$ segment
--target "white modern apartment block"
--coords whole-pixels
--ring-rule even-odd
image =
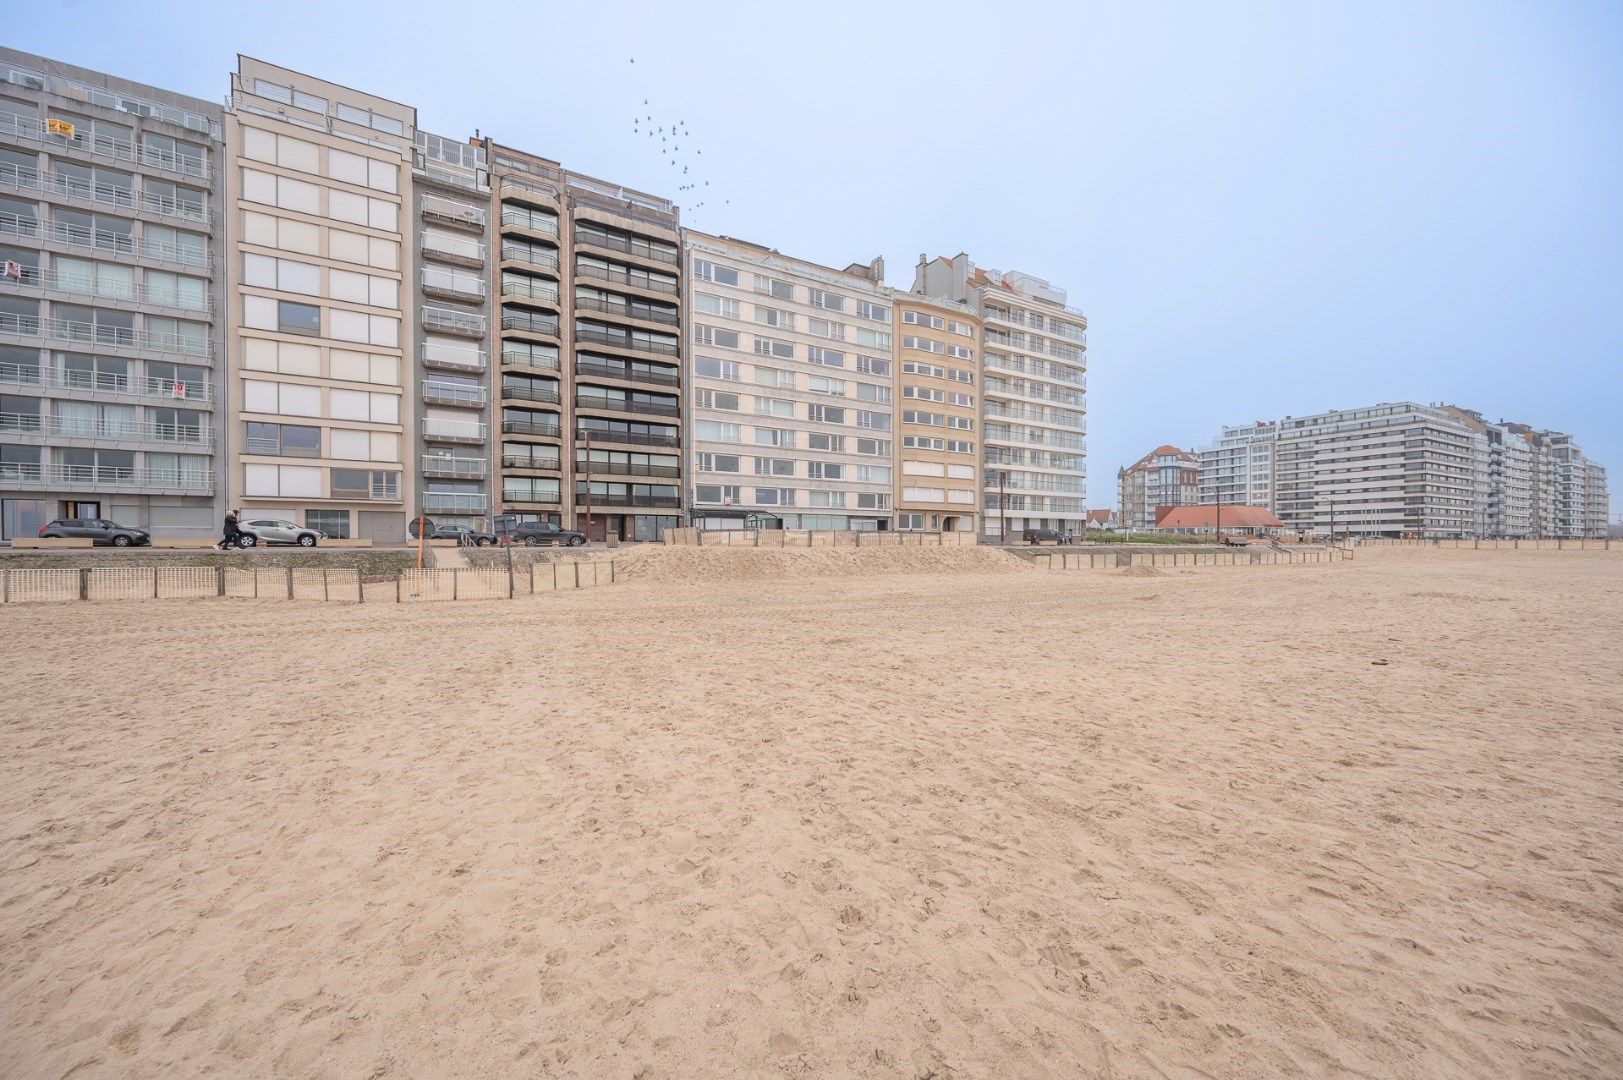
[[[405,539],[407,515],[416,510],[414,471],[405,467],[417,397],[412,376],[413,322],[406,307],[416,273],[409,226],[415,114],[409,107],[241,56],[226,127],[231,170],[226,185],[231,334],[228,390],[233,408],[230,491],[246,513],[286,518],[335,538]]]
[[[1440,408],[1400,401],[1351,410],[1340,410],[1280,420],[1277,451],[1275,511],[1288,527],[1319,534],[1436,537],[1481,535],[1485,461],[1478,433]]]
[[[752,522],[783,528],[890,530],[893,522],[894,317],[891,291],[883,286],[881,261],[837,270],[781,255],[770,249],[728,238],[687,231],[683,250],[688,261],[685,298],[692,361],[691,451],[694,468],[690,507],[693,523],[705,528],[741,528]]]
[[[1225,505],[1244,505],[1273,508],[1275,452],[1279,425],[1276,421],[1258,421],[1251,424],[1224,427],[1213,446],[1200,450],[1199,502],[1207,505],[1220,501]]]
[[[1034,526],[1081,534],[1086,528],[1086,316],[1066,304],[1066,292],[1028,274],[979,269],[965,253],[952,258],[919,259],[913,292],[950,302],[969,301],[983,324],[982,440],[986,465],[985,530],[993,537],[1009,534]]]
[[[1538,433],[1539,440],[1547,449],[1552,463],[1553,515],[1550,529],[1544,534],[1562,538],[1605,537],[1609,511],[1605,468],[1588,460],[1570,434],[1547,431]]]
[[[203,536],[215,528],[223,477],[219,454],[223,421],[218,365],[224,354],[223,288],[220,280],[222,111],[218,105],[0,47],[0,539],[31,537],[53,518],[107,519],[147,529],[158,537]]]

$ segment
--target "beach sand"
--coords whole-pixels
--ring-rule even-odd
[[[1623,554],[1363,551],[1349,564],[1120,573],[974,568],[729,579],[710,562],[648,555],[614,587],[528,599],[413,606],[181,601],[41,605],[0,610],[7,707],[0,728],[0,1076],[19,1077],[330,1076],[886,1077],[1619,1076],[1623,1060]]]

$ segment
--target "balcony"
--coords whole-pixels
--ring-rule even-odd
[[[561,471],[561,459],[555,457],[550,459],[527,456],[510,455],[501,457],[501,465],[503,469],[515,469]]]
[[[678,356],[680,347],[675,340],[665,341],[639,338],[627,333],[604,327],[598,327],[591,324],[577,324],[575,331],[575,340],[594,343],[602,346],[668,356]]]
[[[501,330],[547,336],[555,338],[559,337],[559,319],[555,316],[542,316],[527,312],[504,309],[501,316]]]
[[[423,340],[420,346],[420,359],[426,367],[470,372],[483,372],[487,366],[487,353],[484,349],[429,340]]]
[[[679,317],[675,309],[637,308],[625,303],[615,303],[592,297],[576,297],[575,306],[577,310],[592,310],[602,312],[619,318],[634,319],[674,326],[679,324]]]
[[[0,413],[0,435],[32,437],[52,436],[73,439],[92,439],[106,441],[171,443],[184,444],[204,450],[212,446],[212,429],[202,426],[188,426],[136,421],[131,422],[91,421],[74,418],[28,413]]]
[[[463,407],[482,407],[489,403],[488,390],[483,386],[468,386],[442,382],[431,379],[424,379],[421,384],[421,393],[425,402]]]
[[[207,406],[212,404],[212,386],[204,381],[139,378],[52,368],[45,366],[27,366],[0,362],[0,386],[56,388],[70,389],[78,393],[101,393],[148,397],[170,401],[182,401]]]
[[[19,490],[69,490],[89,493],[98,492],[145,491],[193,495],[208,495],[213,493],[213,475],[193,470],[145,469],[5,462],[0,464],[0,485]]]
[[[483,444],[488,441],[488,425],[482,422],[452,420],[429,417],[424,419],[422,429],[424,438],[431,441],[472,444]]]
[[[559,357],[555,355],[549,355],[544,353],[538,354],[531,351],[531,347],[522,342],[504,343],[501,358],[501,365],[523,367],[537,370],[557,372],[561,370]]]
[[[195,304],[182,302],[183,298],[172,288],[157,288],[144,284],[125,284],[108,281],[99,282],[89,277],[52,270],[41,270],[35,267],[22,267],[22,281],[0,277],[0,285],[34,293],[56,292],[98,298],[110,301],[124,301],[142,303],[149,306],[167,307],[181,313],[194,313],[206,316],[213,310],[206,290]]]
[[[556,306],[560,305],[560,293],[556,283],[548,280],[540,279],[530,279],[522,281],[507,278],[501,282],[501,294],[503,299],[514,298],[521,301],[529,300]]]
[[[575,243],[623,253],[632,257],[675,266],[680,262],[676,250],[653,246],[647,242],[616,234],[603,233],[595,230],[584,230],[577,227],[575,234]]]
[[[675,404],[670,405],[639,401],[633,399],[593,398],[577,396],[575,405],[576,409],[611,411],[673,417],[680,417],[680,406]]]
[[[1081,429],[1085,427],[1085,418],[1080,414],[1072,414],[1059,410],[988,400],[984,404],[985,414],[988,418],[995,417],[1014,418],[1052,426],[1074,429]]]
[[[556,238],[558,234],[557,216],[537,211],[533,212],[509,207],[504,207],[501,216],[501,224],[503,228],[513,228],[525,230],[541,235]]]
[[[432,267],[424,267],[420,273],[420,282],[422,290],[425,294],[470,301],[483,301],[487,294],[487,284],[483,277],[455,273]]]
[[[585,356],[577,356],[575,368],[577,377],[597,377],[659,385],[680,386],[680,378],[675,369],[668,372],[649,370],[637,370],[633,364],[610,364],[600,362]]]
[[[0,136],[8,135],[43,143],[48,147],[74,146],[82,152],[168,171],[206,182],[211,176],[206,162],[150,146],[137,147],[132,143],[107,136],[51,131],[49,121],[0,112]]]
[[[178,353],[191,356],[211,357],[211,347],[207,341],[199,342],[182,338],[177,335],[137,331],[126,328],[0,312],[0,335],[31,336],[78,343],[89,343],[105,347],[146,350],[169,354]]]
[[[468,479],[484,479],[488,472],[486,458],[449,455],[423,454],[421,461],[422,476],[429,477]]]
[[[42,222],[35,218],[23,218],[16,214],[0,212],[0,237],[33,238],[64,245],[145,258],[191,268],[210,269],[212,261],[206,250],[190,251],[165,243],[148,240],[137,241],[130,235],[97,230],[62,222]]]
[[[460,236],[438,235],[424,231],[421,235],[420,250],[426,257],[440,261],[475,268],[484,266],[488,249],[483,242]]]
[[[559,260],[556,251],[521,243],[513,243],[504,241],[501,248],[501,258],[503,262],[516,262],[540,267],[554,271],[558,270]]]
[[[576,436],[577,440],[583,443],[590,442],[629,445],[642,445],[662,447],[676,447],[680,446],[678,434],[667,435],[620,430],[581,429]]]
[[[0,163],[0,185],[30,192],[36,191],[59,198],[176,218],[207,228],[211,227],[211,215],[205,206],[185,203],[148,191],[137,193],[131,189],[87,182],[78,177],[55,172],[41,173],[37,170],[9,163]]]
[[[484,513],[488,507],[488,496],[483,493],[447,492],[424,491],[422,495],[424,509],[429,512],[456,513]]]
[[[546,385],[523,385],[512,381],[504,380],[500,389],[500,395],[503,400],[517,400],[556,404],[561,400],[556,384]]]
[[[485,314],[424,305],[421,310],[422,324],[425,330],[474,337],[484,337],[487,329],[487,320]]]
[[[551,423],[535,420],[523,420],[504,418],[501,423],[502,434],[511,434],[553,438],[561,438],[561,428],[555,418]]]
[[[489,220],[487,208],[467,204],[435,195],[425,194],[419,197],[418,203],[420,216],[427,221],[482,231]]]
[[[585,264],[577,264],[575,275],[577,279],[586,278],[607,281],[626,286],[676,296],[679,292],[678,284],[675,280],[668,281],[658,277],[637,277],[626,271],[612,268],[605,269]]]
[[[582,509],[589,504],[592,508],[613,507],[634,507],[675,508],[679,506],[679,498],[671,496],[639,496],[597,493],[589,496],[582,492],[577,492],[576,498],[577,508]]]
[[[672,466],[592,461],[590,471],[586,467],[586,460],[578,457],[576,464],[576,474],[642,476],[668,478],[680,478],[680,466]]]

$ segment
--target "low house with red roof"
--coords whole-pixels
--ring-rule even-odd
[[[1205,504],[1164,506],[1157,508],[1155,530],[1179,533],[1216,533],[1220,528],[1223,535],[1244,536],[1279,536],[1289,531],[1281,519],[1268,509],[1254,506]]]

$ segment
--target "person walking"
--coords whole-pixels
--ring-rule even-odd
[[[217,547],[223,550],[229,550],[237,546],[241,533],[239,527],[239,515],[237,510],[228,510],[224,519],[223,536]]]

